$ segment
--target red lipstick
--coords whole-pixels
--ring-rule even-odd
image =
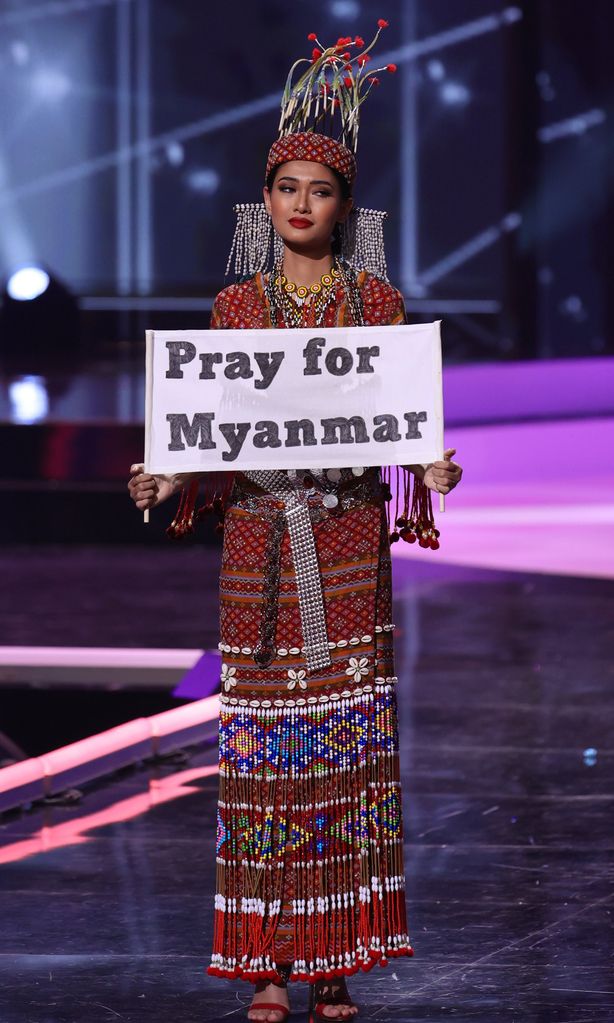
[[[289,220],[290,225],[296,228],[306,228],[312,226],[312,222],[307,219],[298,217],[294,217]]]

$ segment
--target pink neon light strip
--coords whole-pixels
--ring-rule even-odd
[[[218,718],[219,698],[215,695],[147,718],[140,718],[56,750],[41,757],[27,760],[0,770],[0,793],[25,787],[43,779],[49,780],[74,768],[128,748],[149,741],[154,752],[158,738],[193,727]]]
[[[92,840],[85,832],[113,823],[129,820],[149,811],[153,807],[197,792],[198,788],[188,783],[218,772],[217,763],[201,768],[194,768],[160,779],[150,779],[147,791],[120,801],[100,811],[51,826],[43,826],[34,836],[10,844],[0,849],[0,864],[18,861],[34,855],[71,845],[83,844]]]
[[[64,647],[0,646],[0,664],[4,666],[31,666],[72,668],[77,667],[178,669],[189,670],[202,657],[203,651],[194,649],[154,648]]]

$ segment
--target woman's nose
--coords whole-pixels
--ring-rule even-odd
[[[308,195],[302,195],[297,192],[296,207],[297,211],[304,213],[309,212],[309,199]]]

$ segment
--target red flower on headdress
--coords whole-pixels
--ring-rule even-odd
[[[397,70],[397,65],[393,63],[386,65],[386,70],[391,73],[395,73]]]
[[[365,45],[363,37],[357,36],[354,39],[354,43],[357,47],[361,48]]]
[[[358,66],[362,67],[371,60],[370,55],[363,53],[358,56],[357,60]]]
[[[351,56],[350,52],[346,52],[340,55],[340,59],[345,60],[350,60]]]
[[[336,48],[342,48],[346,46],[352,42],[351,37],[340,37],[337,41]]]
[[[380,81],[377,77],[373,76],[368,79],[372,84],[373,85],[378,86],[380,85]]]
[[[345,76],[343,80],[344,85],[348,88],[354,87],[353,86],[353,80],[350,76]]]
[[[389,22],[384,19],[379,19],[377,23],[379,28],[381,29],[385,28],[389,26]]]
[[[310,41],[316,41],[317,37],[316,33],[312,33],[314,32],[308,34],[307,39]]]
[[[322,51],[317,48],[314,48],[312,52],[312,56],[313,60],[317,60],[318,58],[322,56]]]

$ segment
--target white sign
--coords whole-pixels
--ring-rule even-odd
[[[147,331],[146,427],[145,472],[162,474],[189,472],[267,469],[319,468],[426,463],[443,457],[443,423],[440,322],[421,324],[370,327],[251,330]]]

